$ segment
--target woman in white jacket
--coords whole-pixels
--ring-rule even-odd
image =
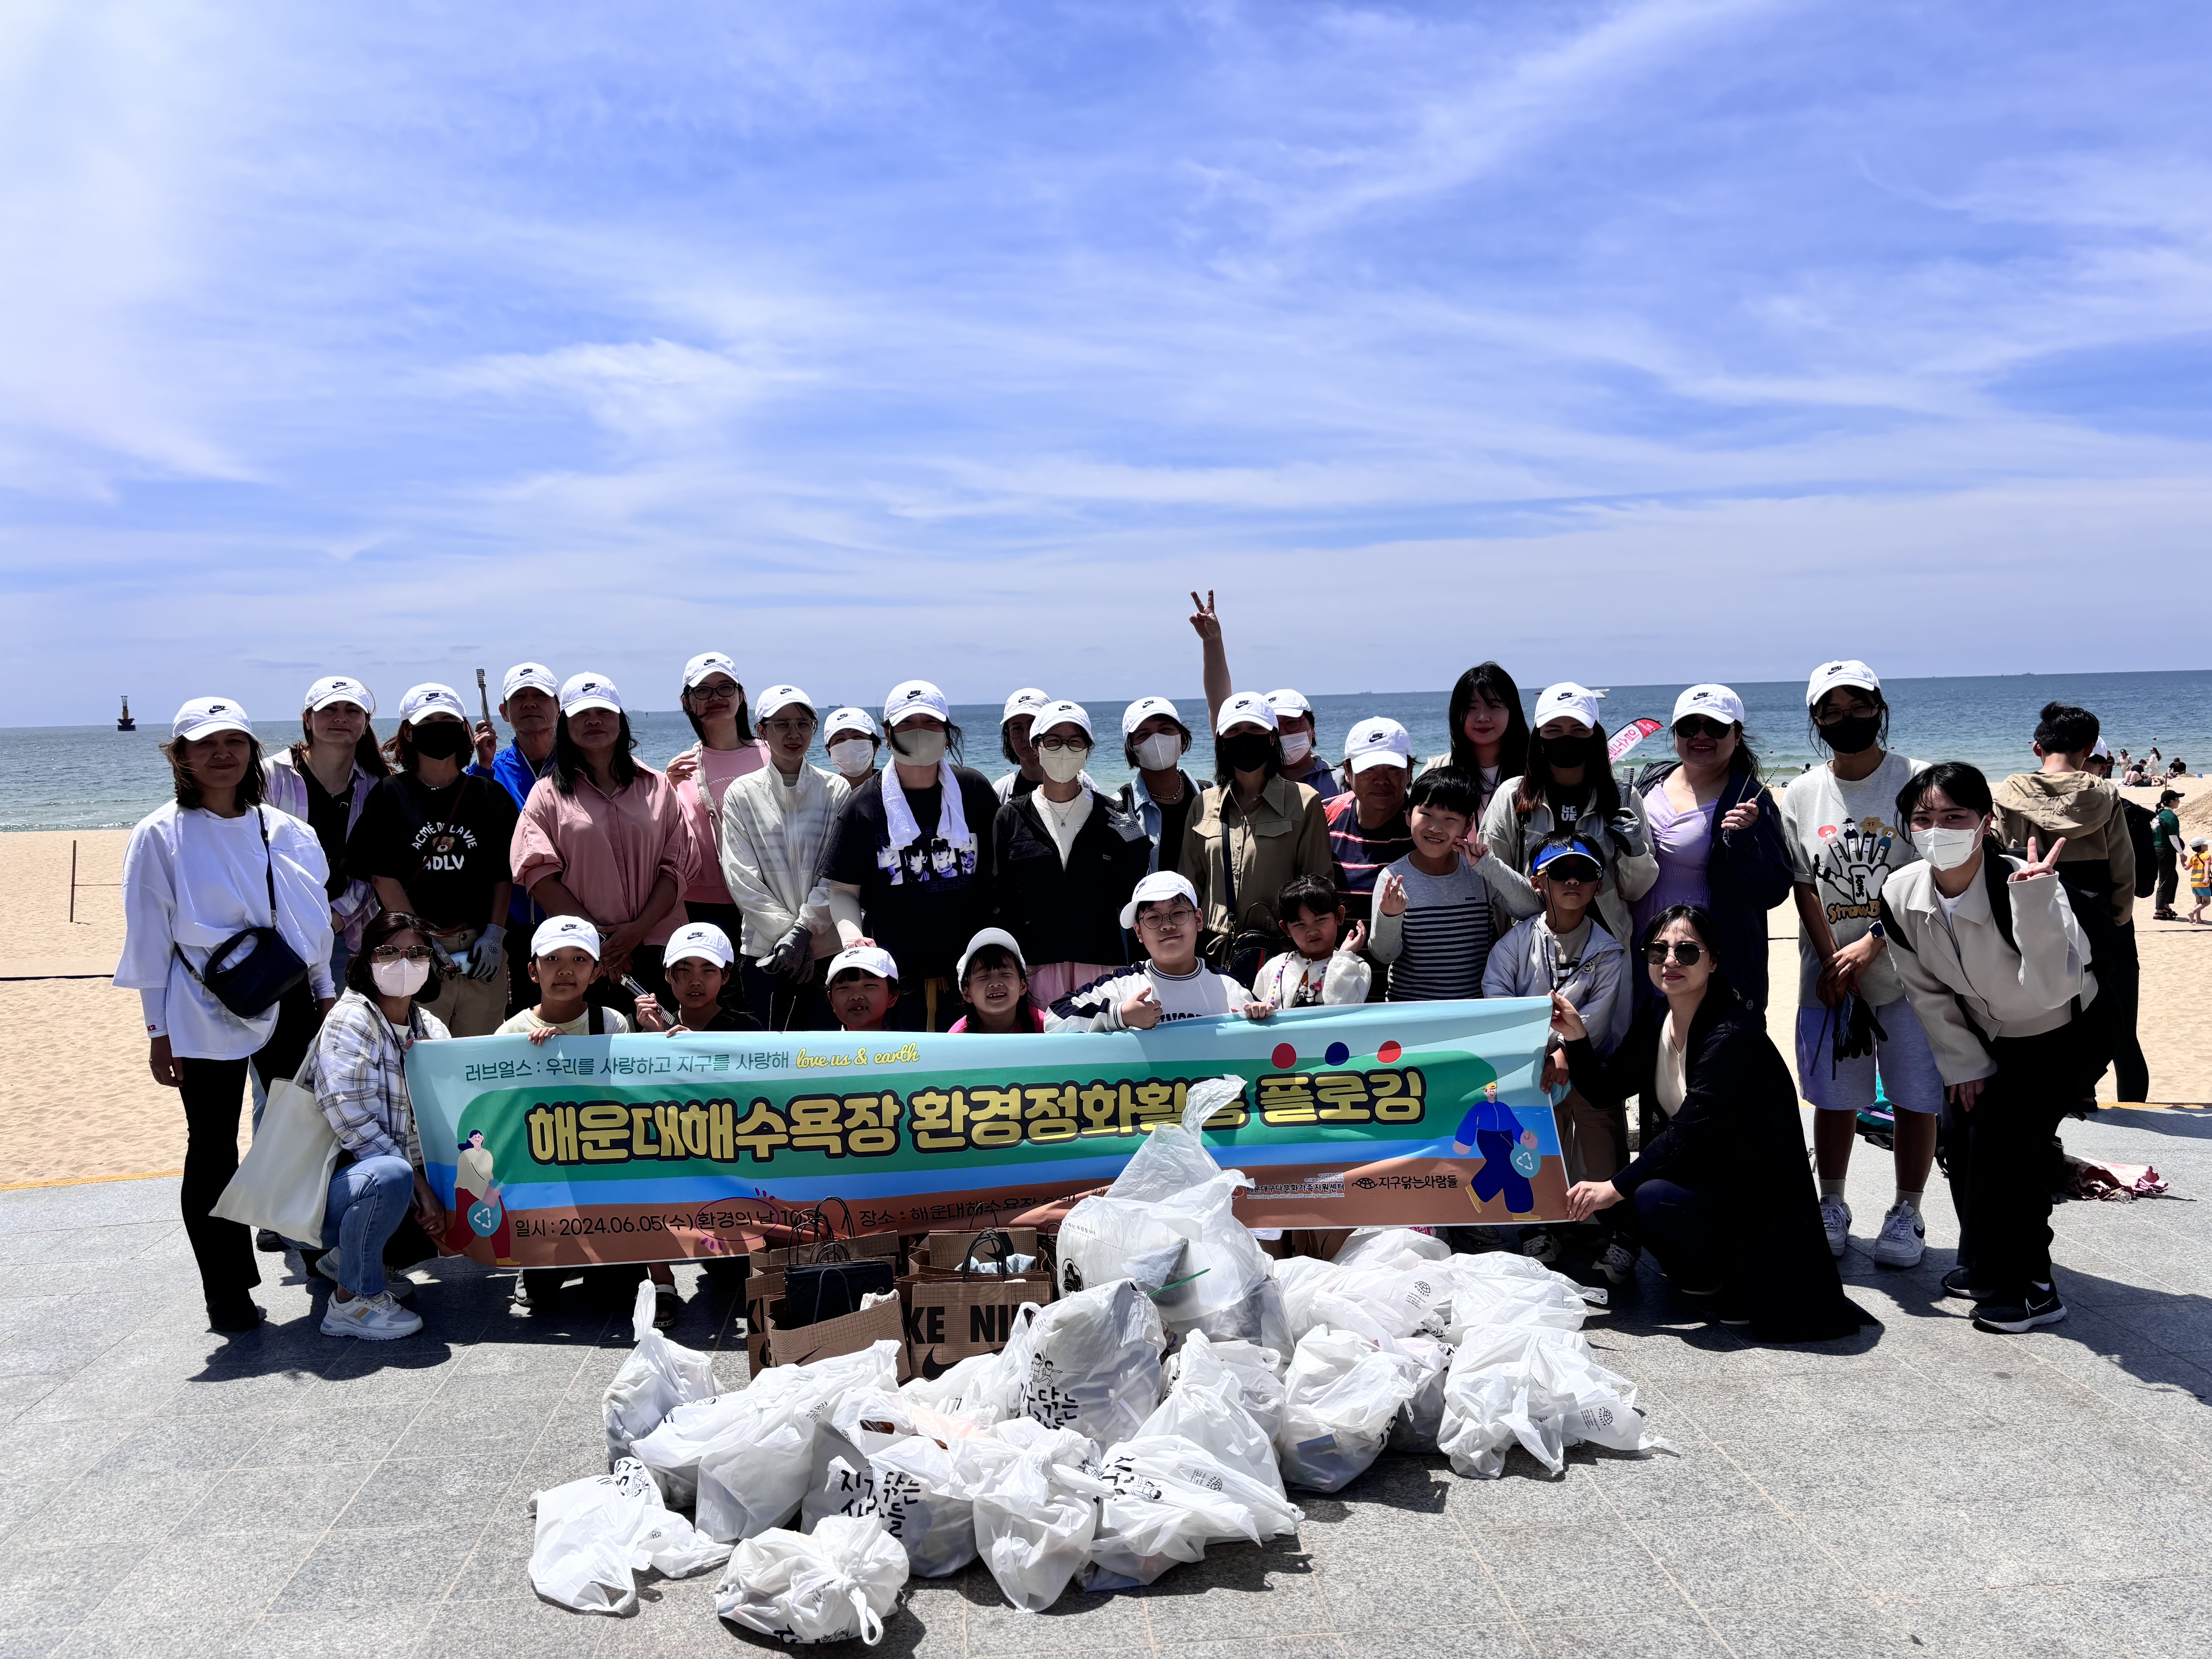
[[[261,755],[245,711],[228,698],[195,698],[179,709],[165,752],[173,768],[175,799],[147,816],[131,832],[121,881],[127,933],[113,983],[140,992],[155,1081],[180,1091],[188,1134],[179,1201],[213,1328],[231,1334],[255,1328],[262,1313],[248,1293],[259,1281],[246,1227],[210,1213],[236,1170],[238,1124],[249,1059],[264,1079],[289,1078],[298,1069],[319,1017],[335,1001],[326,866],[319,843],[307,824],[264,804]],[[214,949],[248,929],[271,927],[305,966],[304,992],[313,999],[313,1018],[293,1024],[279,1042],[279,1002],[247,1017],[234,1013],[202,982]]]
[[[1948,1176],[1962,1226],[1958,1266],[1943,1279],[1946,1292],[1976,1301],[1978,1328],[2013,1334],[2062,1320],[2067,1311],[2052,1280],[2047,1150],[2062,1115],[2085,1097],[2109,1058],[2098,1038],[2097,989],[2084,934],[2055,871],[2064,839],[2043,850],[2031,839],[2025,860],[2008,856],[1991,832],[1992,794],[1984,774],[1961,763],[1942,763],[1916,773],[1897,796],[1897,813],[1923,860],[1891,872],[1881,891],[1879,930],[1899,949],[1892,953],[1948,1091],[1943,1127]]]
[[[723,879],[740,915],[746,1002],[752,1012],[771,1030],[833,1029],[817,963],[840,949],[823,880],[831,831],[852,787],[843,776],[805,763],[817,723],[807,694],[793,685],[777,685],[761,694],[758,726],[770,763],[731,783],[720,803],[719,856]]]
[[[363,927],[380,909],[373,884],[364,879],[348,879],[343,873],[344,847],[377,781],[391,772],[371,723],[377,705],[367,685],[348,676],[331,675],[319,678],[308,688],[302,703],[302,740],[267,758],[264,767],[265,799],[270,805],[308,824],[315,832],[331,873],[325,885],[330,896],[334,940],[330,966],[334,983],[343,984],[349,957],[358,947]]]

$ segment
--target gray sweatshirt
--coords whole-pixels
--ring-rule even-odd
[[[1542,913],[1517,924],[1493,947],[1485,971],[1484,997],[1547,997],[1557,989],[1579,1013],[1599,1054],[1608,1054],[1626,1035],[1632,1018],[1633,1003],[1626,977],[1629,957],[1621,944],[1595,921],[1594,913],[1587,913],[1580,927],[1564,938],[1554,933]]]

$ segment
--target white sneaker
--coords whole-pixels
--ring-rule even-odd
[[[1924,1252],[1924,1222],[1921,1217],[1900,1206],[1893,1206],[1887,1213],[1872,1255],[1878,1266],[1907,1269],[1919,1264]]]
[[[1847,1202],[1839,1196],[1827,1196],[1820,1200],[1820,1220],[1832,1255],[1840,1259],[1846,1248],[1853,1214]]]
[[[1596,1270],[1611,1285],[1620,1288],[1635,1279],[1639,1256],[1617,1242],[1608,1245],[1595,1263]]]
[[[422,1316],[397,1305],[387,1291],[373,1297],[356,1297],[343,1302],[333,1297],[319,1326],[324,1334],[373,1340],[390,1340],[410,1336],[422,1328]]]

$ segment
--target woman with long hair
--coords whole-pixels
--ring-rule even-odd
[[[390,772],[371,723],[377,704],[366,684],[347,676],[319,678],[308,688],[303,702],[301,738],[264,763],[264,787],[267,804],[307,823],[314,831],[331,872],[327,881],[334,937],[331,968],[334,982],[343,981],[349,956],[358,945],[362,928],[378,908],[375,893],[368,881],[349,877],[345,868],[345,844],[377,781]]]
[[[1449,749],[1428,762],[1423,770],[1448,767],[1460,771],[1477,786],[1484,813],[1499,787],[1522,775],[1527,763],[1530,733],[1517,685],[1510,673],[1494,661],[1485,661],[1467,670],[1455,684],[1448,705]]]
[[[304,823],[264,803],[262,755],[246,713],[233,699],[195,698],[179,708],[164,754],[172,766],[173,798],[138,823],[126,848],[121,885],[126,933],[114,984],[139,991],[155,1083],[180,1091],[188,1136],[180,1193],[184,1224],[199,1269],[210,1325],[227,1334],[253,1329],[262,1315],[248,1292],[260,1282],[247,1228],[210,1212],[236,1170],[238,1126],[249,1060],[264,1081],[292,1077],[306,1054],[316,1021],[335,1000],[326,864],[313,831]],[[260,990],[281,993],[259,1008],[240,1012],[204,979],[220,968],[235,969],[280,945],[297,960],[299,977],[289,988],[264,982]],[[248,953],[243,936],[265,928]],[[279,1016],[287,1002],[299,1008],[291,1018]]]
[[[782,684],[765,690],[761,703],[761,728],[770,764],[738,781],[723,797],[718,857],[725,881],[741,913],[744,959],[735,977],[752,1014],[771,1030],[830,1029],[831,1022],[820,968],[840,947],[823,884],[831,834],[850,785],[843,775],[806,763],[817,726],[811,701],[801,688]],[[854,742],[849,709],[842,736],[832,736],[832,747]]]
[[[1197,892],[1205,940],[1201,955],[1247,931],[1280,937],[1279,895],[1293,877],[1334,874],[1326,811],[1315,791],[1286,777],[1273,710],[1261,695],[1235,692],[1222,702],[1216,720],[1216,781],[1205,790],[1186,827],[1179,870]],[[1278,945],[1259,951],[1242,969],[1246,983]]]
[[[732,785],[768,764],[768,745],[753,731],[746,694],[730,657],[716,651],[696,655],[684,665],[680,705],[698,741],[671,759],[665,774],[684,806],[694,841],[690,878],[682,897],[690,920],[712,922],[733,939],[744,931],[739,905],[726,884],[720,860],[722,805]],[[744,1005],[744,987],[734,984],[724,1002],[733,1008]]]
[[[601,975],[592,987],[592,998],[618,1010],[635,1002],[618,982],[628,973],[656,995],[666,989],[660,961],[662,945],[688,918],[680,896],[690,876],[693,836],[681,802],[664,775],[635,760],[636,742],[613,681],[587,671],[562,684],[551,771],[533,787],[513,834],[512,873],[550,916],[576,915],[593,922],[599,934]]]

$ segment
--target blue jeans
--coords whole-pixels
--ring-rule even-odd
[[[409,1212],[413,1202],[414,1174],[407,1158],[386,1155],[358,1160],[335,1171],[330,1185],[322,1239],[323,1249],[337,1252],[338,1283],[357,1297],[374,1297],[385,1290],[384,1246]]]

